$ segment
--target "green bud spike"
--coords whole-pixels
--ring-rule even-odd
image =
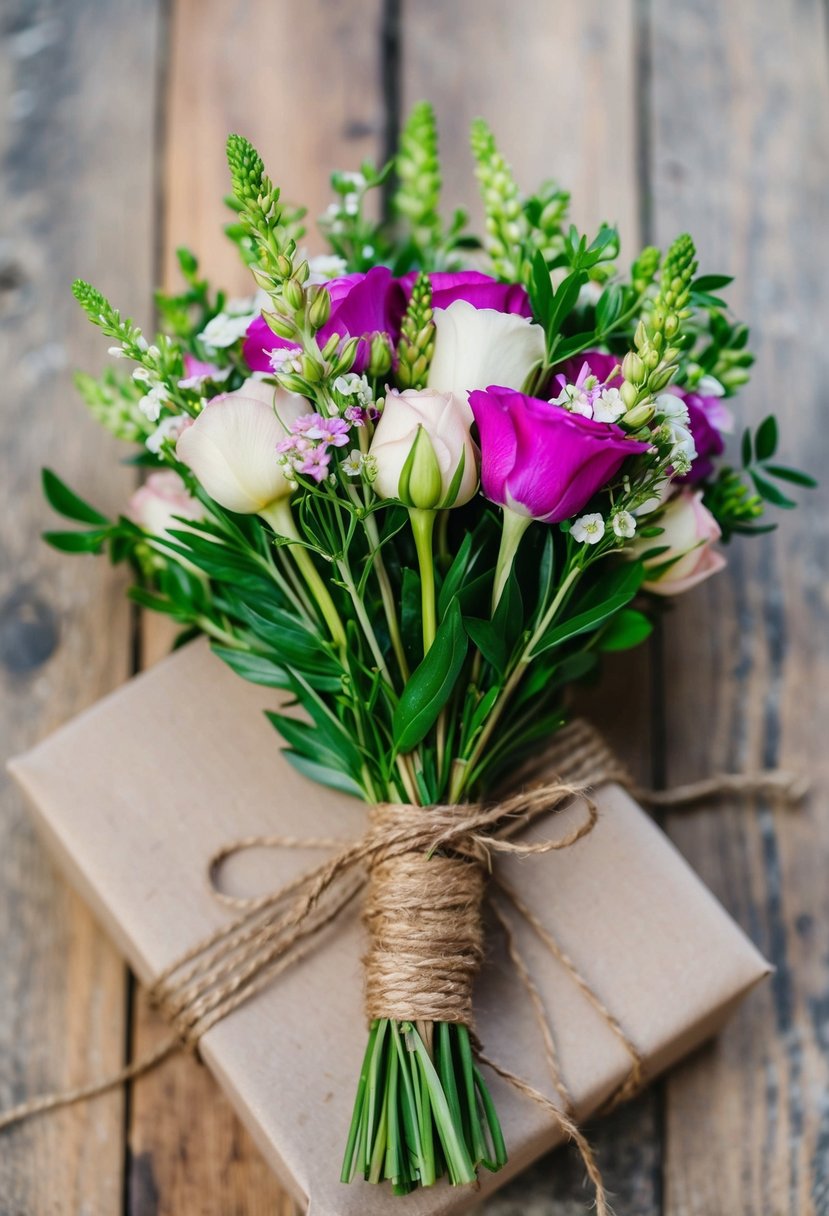
[[[429,276],[421,272],[416,279],[405,315],[401,325],[401,335],[398,346],[398,358],[397,381],[401,388],[422,388],[426,382],[429,367],[434,352],[435,330],[432,306],[432,290]]]
[[[393,200],[395,210],[409,225],[412,239],[422,256],[435,252],[441,241],[442,224],[439,212],[439,204],[442,181],[438,153],[437,129],[434,111],[429,102],[421,101],[415,105],[401,133],[399,148],[395,164],[399,185]]]
[[[523,214],[520,193],[509,166],[498,150],[491,130],[482,119],[475,119],[471,129],[471,146],[484,205],[488,238],[486,243],[495,275],[512,280],[520,279],[523,265],[523,240],[527,233],[527,222]]]

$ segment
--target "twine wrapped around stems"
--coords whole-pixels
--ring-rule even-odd
[[[472,1023],[472,985],[483,955],[481,904],[486,890],[504,934],[508,953],[535,1013],[544,1045],[544,1056],[560,1105],[480,1052],[482,1062],[548,1111],[577,1146],[595,1188],[599,1215],[609,1210],[591,1147],[574,1121],[572,1100],[561,1077],[557,1048],[538,990],[516,942],[507,909],[520,917],[563,966],[629,1054],[629,1073],[608,1104],[627,1098],[643,1084],[643,1062],[631,1038],[546,927],[492,868],[498,853],[529,856],[570,848],[594,829],[598,812],[588,790],[616,781],[645,804],[678,807],[725,794],[773,793],[795,802],[806,792],[803,783],[782,772],[716,778],[656,795],[637,789],[599,734],[580,720],[556,733],[540,762],[518,778],[538,783],[493,803],[424,807],[382,805],[371,809],[367,833],[357,841],[270,836],[245,837],[228,843],[209,860],[209,879],[214,896],[237,912],[236,917],[192,947],[161,974],[150,988],[151,1001],[172,1025],[174,1034],[156,1049],[99,1082],[26,1101],[0,1115],[0,1131],[36,1115],[91,1099],[147,1072],[181,1048],[195,1048],[203,1034],[312,951],[316,937],[366,887],[364,914],[370,942],[366,957],[366,1006],[369,1019]],[[229,896],[219,888],[220,869],[229,858],[249,848],[333,850],[333,856],[266,895],[250,898]],[[528,824],[571,803],[577,795],[583,800],[584,818],[562,837],[533,842],[512,839]]]

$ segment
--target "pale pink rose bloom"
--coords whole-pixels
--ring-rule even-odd
[[[131,497],[126,512],[128,518],[150,534],[157,536],[166,536],[172,530],[185,528],[175,517],[197,521],[204,518],[204,509],[201,503],[189,494],[182,480],[176,472],[170,470],[152,473],[147,480]]]
[[[657,522],[665,529],[662,535],[648,540],[640,539],[629,551],[632,557],[652,547],[668,545],[668,550],[645,563],[646,567],[656,567],[673,558],[678,558],[659,578],[644,583],[645,589],[659,595],[669,596],[678,595],[720,571],[726,566],[726,558],[714,546],[721,536],[721,531],[713,515],[703,504],[701,491],[683,489],[667,506]]]

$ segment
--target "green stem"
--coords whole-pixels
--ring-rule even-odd
[[[435,511],[411,508],[409,514],[419,565],[421,585],[423,644],[424,656],[434,642],[436,631],[436,609],[433,552],[432,541],[435,518]]]
[[[290,546],[291,553],[329,629],[332,640],[339,650],[344,650],[346,645],[345,629],[326,585],[316,568],[310,555],[304,545],[294,522],[288,499],[281,499],[269,504],[260,511],[259,515],[267,521],[278,535],[299,543]]]
[[[456,760],[449,800],[454,803],[459,801],[468,777],[481,757],[504,710],[532,660],[534,647],[552,622],[567,596],[571,587],[581,572],[581,567],[577,565],[568,572],[549,607],[539,621],[495,704],[469,758]]]
[[[371,547],[372,562],[377,578],[389,630],[390,638],[403,682],[408,680],[410,673],[402,641],[391,584],[382,555],[378,529],[373,515],[369,515],[363,520]]]
[[[500,546],[495,571],[492,601],[492,610],[493,616],[502,595],[513,566],[514,560],[523,535],[532,520],[530,516],[519,514],[504,506],[503,511],[503,523]]]

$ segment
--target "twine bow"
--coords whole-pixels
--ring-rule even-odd
[[[716,779],[655,796],[637,789],[599,734],[582,721],[558,731],[535,772],[525,769],[524,778],[554,773],[554,777],[494,803],[454,806],[373,808],[367,833],[357,841],[272,835],[240,838],[223,846],[209,861],[208,878],[215,897],[238,913],[234,919],[197,943],[156,978],[149,991],[150,999],[172,1025],[174,1034],[156,1049],[100,1082],[31,1100],[0,1114],[0,1131],[33,1116],[93,1098],[144,1074],[180,1048],[193,1048],[211,1027],[248,1001],[312,950],[319,932],[334,922],[363,889],[370,875],[394,859],[448,857],[469,863],[456,871],[467,876],[490,872],[490,904],[503,932],[507,951],[530,1001],[543,1039],[545,1059],[560,1105],[556,1105],[533,1086],[481,1053],[481,1061],[550,1113],[577,1146],[595,1188],[599,1216],[609,1211],[593,1152],[573,1118],[573,1102],[563,1080],[554,1036],[538,989],[517,944],[509,913],[517,915],[561,964],[627,1051],[631,1067],[607,1105],[626,1099],[642,1085],[643,1062],[635,1044],[553,935],[497,872],[493,873],[493,856],[505,854],[527,857],[570,848],[593,831],[599,812],[587,790],[611,781],[619,782],[644,803],[679,806],[728,792],[750,793],[774,791],[794,802],[806,791],[791,775],[778,772]],[[260,897],[235,897],[220,890],[221,868],[230,857],[252,848],[331,850],[332,857]],[[446,983],[429,976],[410,997],[423,996],[426,1005],[404,1015],[436,1021],[469,1021],[468,983],[454,991],[457,968],[450,965]],[[563,809],[577,795],[583,800],[584,818],[562,837],[540,841],[517,841],[511,838],[541,816]],[[387,1009],[399,985],[383,974],[373,998],[369,981],[368,1003],[371,1016],[399,1016]],[[473,940],[471,954],[479,953]]]

